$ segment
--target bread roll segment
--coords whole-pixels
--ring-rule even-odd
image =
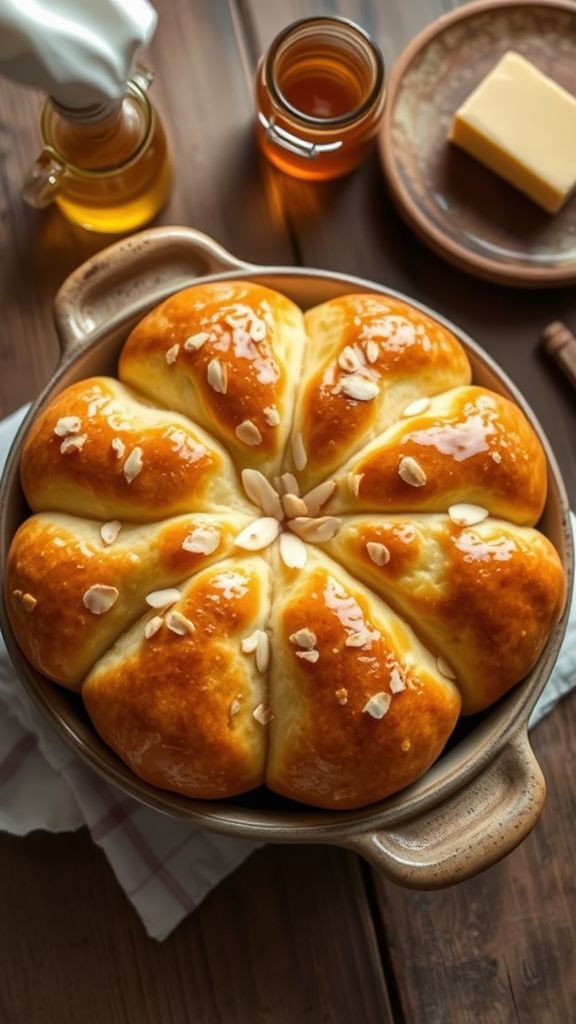
[[[422,312],[397,299],[376,294],[353,294],[335,298],[306,312],[305,319],[308,341],[301,388],[298,393],[295,412],[294,436],[301,434],[308,461],[300,474],[302,485],[307,489],[332,472],[356,451],[392,424],[412,401],[470,382],[471,369],[463,348],[451,332]],[[362,389],[367,382],[375,397],[354,398],[355,387]]]
[[[122,352],[119,365],[120,379],[159,404],[185,414],[224,443],[241,468],[252,465],[277,471],[291,425],[294,392],[299,380],[304,342],[303,317],[299,308],[283,295],[252,282],[233,281],[194,286],[175,294],[151,312],[134,328]]]
[[[142,778],[156,786],[196,798],[209,799],[227,797],[253,788],[263,783],[267,730],[266,684],[255,653],[243,653],[241,640],[263,630],[270,610],[270,578],[267,563],[258,556],[226,560],[197,574],[183,587],[181,599],[162,615],[162,625],[147,639],[144,629],[159,612],[150,613],[117,641],[92,670],[81,689],[86,708],[101,738]]]
[[[33,511],[55,510],[83,516],[148,521],[188,512],[232,508],[249,509],[228,454],[210,435],[180,414],[152,406],[113,378],[95,377],[75,383],[55,397],[34,422],[24,444],[21,465],[22,487]]]
[[[532,670],[551,630],[561,613],[565,602],[565,579],[559,556],[549,541],[536,530],[489,518],[470,526],[459,525],[444,515],[377,516],[373,514],[347,518],[337,537],[325,545],[326,550],[357,578],[362,580],[410,624],[423,642],[453,669],[462,698],[464,714],[477,713],[497,700]]]
[[[272,607],[273,656],[270,674],[270,706],[273,712],[266,769],[266,784],[277,793],[301,802],[332,809],[349,809],[369,804],[403,788],[422,775],[439,756],[457,720],[460,709],[460,697],[456,686],[439,672],[435,658],[422,646],[411,629],[371,592],[325,555],[312,553],[306,568],[295,577],[289,573],[277,588]]]
[[[536,434],[518,406],[502,396],[481,387],[470,386],[457,388],[431,399],[425,411],[418,415],[404,417],[346,463],[337,474],[338,488],[330,507],[331,512],[353,514],[361,510],[386,511],[445,511],[455,503],[472,503],[486,508],[491,514],[521,525],[534,525],[541,516],[546,499],[547,475],[545,456]]]
[[[96,659],[147,609],[146,595],[175,586],[216,559],[221,559],[232,551],[235,536],[251,520],[241,515],[186,515],[151,525],[103,524],[58,513],[43,513],[31,517],[23,523],[12,541],[6,570],[6,593],[8,613],[23,652],[36,669],[62,685],[76,689]],[[97,609],[99,597],[103,604],[112,601],[107,611],[91,611],[87,604]]]

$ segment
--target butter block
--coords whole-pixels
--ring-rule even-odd
[[[455,113],[449,139],[455,144],[513,185],[550,213],[556,213],[576,187],[576,99],[519,54],[511,51],[505,54]]]

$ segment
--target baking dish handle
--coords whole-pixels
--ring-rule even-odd
[[[545,781],[524,729],[511,740],[496,758],[475,778],[437,807],[388,830],[348,837],[345,845],[362,855],[393,882],[412,889],[432,889],[444,887],[465,880],[495,863],[514,849],[534,827],[542,811],[545,795]]]
[[[64,356],[95,337],[101,328],[111,329],[145,312],[170,294],[189,284],[194,278],[227,270],[252,270],[251,265],[239,260],[208,236],[195,229],[183,227],[159,227],[146,230],[118,241],[81,265],[68,277],[59,290],[54,301],[54,317]]]

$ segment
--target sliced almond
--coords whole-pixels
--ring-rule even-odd
[[[115,603],[119,596],[119,592],[116,587],[102,584],[95,584],[88,589],[84,594],[82,599],[85,607],[94,614],[98,615],[106,613]]]
[[[115,414],[113,413],[107,417],[107,422],[111,429],[118,432],[127,431],[131,429],[131,423],[124,419],[122,414]]]
[[[165,608],[176,603],[181,598],[181,592],[176,588],[167,588],[167,589],[155,591],[148,594],[145,599],[147,604],[153,608]]]
[[[68,454],[75,451],[80,451],[84,446],[87,440],[87,434],[75,434],[66,436],[62,441],[60,445],[60,452],[63,454]]]
[[[379,387],[377,383],[359,376],[351,375],[343,379],[340,386],[343,394],[352,399],[360,401],[370,401],[376,398],[379,394]]]
[[[280,425],[280,417],[277,409],[273,406],[268,406],[263,409],[263,414],[266,421],[268,425],[273,427]]]
[[[251,339],[257,344],[261,342],[265,339],[267,331],[265,322],[262,320],[254,320],[249,332]]]
[[[251,634],[241,640],[241,649],[243,653],[248,654],[254,653],[257,649],[259,633],[262,632],[257,629]]]
[[[307,463],[307,454],[304,445],[302,434],[299,432],[292,436],[291,446],[294,465],[298,471],[302,471],[305,467]]]
[[[255,655],[256,664],[258,671],[263,672],[267,669],[270,657],[270,643],[268,634],[263,630],[259,630]]]
[[[259,704],[252,713],[255,720],[264,726],[268,724],[274,717],[270,709],[263,704]]]
[[[163,618],[160,616],[155,616],[146,623],[144,630],[144,635],[145,639],[150,639],[158,632],[161,627],[163,623]]]
[[[422,397],[410,403],[403,411],[402,416],[408,417],[424,413],[430,407],[430,399],[427,397]]]
[[[126,448],[125,443],[118,437],[114,437],[111,443],[112,450],[115,451],[116,459],[120,459],[124,456]]]
[[[384,692],[380,692],[373,695],[366,703],[362,709],[363,713],[366,713],[375,719],[382,719],[389,709],[391,704],[391,694]]]
[[[360,369],[363,363],[354,347],[347,345],[338,356],[338,365],[347,373],[353,373]]]
[[[168,613],[166,617],[166,625],[169,630],[177,635],[182,636],[196,632],[195,631],[195,627],[192,621],[177,610],[173,610]]]
[[[307,627],[303,627],[289,635],[289,641],[294,645],[307,650],[312,650],[316,647],[317,639],[316,635],[312,630]]]
[[[58,419],[53,431],[56,436],[64,438],[69,435],[78,434],[81,429],[81,421],[80,417],[74,416],[66,416]]]
[[[365,632],[353,632],[346,637],[345,644],[346,647],[359,648],[363,648],[370,640],[370,636]]]
[[[184,349],[189,352],[194,351],[198,351],[210,338],[210,334],[202,331],[189,336],[184,343]]]
[[[238,439],[249,446],[256,446],[262,443],[262,436],[257,426],[250,420],[245,420],[235,428],[235,433]]]
[[[293,474],[286,472],[280,478],[280,483],[279,492],[281,496],[290,493],[300,496],[300,491],[298,482]]]
[[[452,522],[458,525],[470,526],[480,523],[488,517],[489,511],[483,507],[472,504],[461,503],[450,506],[448,510],[448,514]]]
[[[221,533],[219,529],[213,526],[207,525],[201,525],[194,528],[185,538],[182,543],[182,549],[191,553],[197,553],[209,555],[216,551],[220,544],[221,540]]]
[[[229,716],[231,717],[235,716],[239,712],[243,702],[243,697],[240,695],[231,701],[229,709]]]
[[[296,657],[308,662],[312,663],[316,663],[319,659],[320,655],[317,649],[311,650],[300,650],[295,652]]]
[[[307,562],[307,548],[303,541],[295,534],[283,532],[280,536],[279,543],[281,559],[288,568],[299,569],[304,567]]]
[[[290,521],[288,525],[291,530],[304,540],[311,543],[324,543],[329,541],[334,538],[341,528],[341,522],[338,518],[330,516],[326,516],[317,518],[298,517]]]
[[[352,493],[355,497],[359,497],[359,493],[361,484],[364,474],[359,474],[349,473],[347,478],[349,487]]]
[[[348,692],[346,688],[341,687],[335,691],[335,695],[338,703],[342,705],[346,705],[348,700]]]
[[[372,338],[366,342],[365,348],[367,360],[371,365],[377,362],[379,355],[379,346]]]
[[[267,516],[273,516],[280,520],[284,518],[284,514],[279,496],[266,477],[258,470],[247,468],[242,471],[241,477],[244,489],[249,499],[261,508]]]
[[[122,528],[122,523],[117,520],[110,521],[103,524],[100,529],[100,534],[103,542],[107,545],[113,544],[117,538]]]
[[[128,484],[130,484],[139,474],[143,467],[143,449],[137,446],[133,448],[123,465],[123,474]]]
[[[238,534],[234,541],[235,545],[245,550],[253,551],[262,550],[271,544],[277,537],[280,531],[280,524],[276,518],[272,517],[263,517],[254,521]]]
[[[18,602],[24,610],[28,613],[34,610],[38,603],[37,599],[29,593],[23,593],[20,591],[14,591],[12,596],[17,597]]]
[[[303,500],[307,508],[307,514],[313,516],[317,515],[319,511],[328,501],[332,496],[336,487],[336,482],[332,479],[323,482],[312,489],[308,493],[304,495]]]
[[[174,364],[178,356],[180,350],[180,346],[177,342],[167,350],[165,354],[165,360],[168,365]]]
[[[207,380],[209,385],[215,392],[223,394],[227,393],[227,367],[217,358],[212,358],[208,364],[207,369]]]
[[[87,408],[87,414],[89,418],[93,418],[100,410],[103,406],[107,405],[108,401],[109,401],[107,397],[102,395],[90,401]],[[86,396],[85,400],[88,400]]]
[[[401,458],[398,468],[398,472],[402,480],[409,485],[415,487],[421,487],[425,485],[427,480],[426,473],[418,461],[414,458],[410,456],[406,456]]]
[[[282,499],[282,505],[286,516],[290,519],[297,517],[308,516],[308,509],[306,504],[303,499],[293,494],[286,494]]]
[[[443,657],[439,656],[436,661],[437,666],[439,673],[445,677],[451,680],[456,680],[457,677],[454,671],[450,665]]]
[[[383,543],[370,541],[366,545],[366,549],[370,559],[376,565],[381,567],[387,564],[390,560],[390,551]]]
[[[397,668],[393,668],[390,675],[389,686],[392,694],[396,694],[405,690],[406,686],[405,682]]]

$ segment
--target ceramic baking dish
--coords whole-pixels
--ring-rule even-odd
[[[321,811],[292,804],[264,791],[221,802],[203,802],[162,791],[138,779],[96,735],[77,696],[47,681],[30,667],[18,649],[2,603],[0,615],[2,630],[22,684],[48,721],[75,751],[105,778],[150,807],[217,832],[268,842],[337,844],[359,852],[396,882],[419,889],[448,885],[477,873],[513,849],[535,825],[543,806],[546,785],[527,738],[527,719],[552,670],[566,626],[566,613],[553,632],[535,668],[526,679],[487,713],[460,722],[446,752],[425,776],[408,789],[380,803],[354,812]],[[98,374],[115,374],[118,353],[129,330],[149,309],[175,291],[199,279],[251,279],[283,292],[304,308],[345,293],[373,291],[407,298],[375,283],[340,274],[297,268],[264,268],[240,262],[207,236],[190,229],[161,227],[119,242],[86,262],[69,277],[55,298],[55,321],[63,352],[59,367],[25,419],[12,447],[0,489],[0,554],[3,569],[10,540],[27,512],[19,481],[20,448],[32,419],[59,391],[79,379]],[[454,332],[468,352],[476,381],[514,399],[522,407],[542,441],[549,463],[549,495],[540,527],[558,548],[571,586],[573,555],[566,494],[557,465],[535,417],[511,382],[469,337],[439,315],[408,298]]]

